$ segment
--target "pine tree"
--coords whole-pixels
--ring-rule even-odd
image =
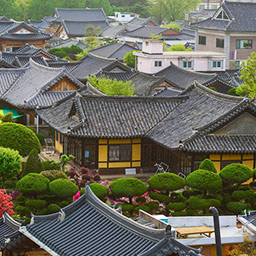
[[[38,155],[38,153],[36,149],[33,149],[29,154],[28,158],[23,171],[23,176],[24,176],[29,173],[39,173],[43,171],[44,171],[44,169],[40,159]]]

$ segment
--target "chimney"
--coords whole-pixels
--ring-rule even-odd
[[[142,52],[148,54],[163,54],[163,41],[161,40],[153,39],[149,39],[147,40],[143,40],[142,48]]]

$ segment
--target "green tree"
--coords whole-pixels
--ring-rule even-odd
[[[248,57],[247,61],[244,62],[243,61],[241,66],[242,66],[240,79],[243,81],[243,84],[236,88],[236,94],[240,96],[244,96],[248,95],[251,98],[255,97],[256,95],[256,53],[252,51],[251,56]]]
[[[53,181],[49,184],[49,188],[50,192],[56,195],[57,197],[62,198],[66,198],[71,197],[77,193],[79,189],[78,188],[74,183],[67,179],[61,178]]]
[[[109,0],[88,0],[86,1],[87,3],[87,7],[92,8],[103,8],[106,15],[113,15],[113,9],[111,5],[110,4]]]
[[[217,169],[215,168],[214,164],[210,159],[206,158],[207,159],[203,160],[199,166],[199,170],[200,169],[211,171],[215,173],[217,173]]]
[[[206,195],[208,191],[209,192],[214,192],[220,190],[222,187],[222,180],[219,175],[211,171],[200,169],[197,170],[189,174],[186,179],[186,185],[190,186],[189,187],[197,189],[201,191]]]
[[[153,18],[154,18],[161,24],[164,19],[168,21],[182,20],[183,18],[184,13],[187,13],[195,8],[200,1],[201,0],[150,0],[149,2],[150,4],[151,14]]]
[[[84,41],[86,48],[88,51],[92,50],[96,48],[100,45],[100,40],[96,38],[100,35],[100,32],[101,28],[99,27],[96,28],[92,25],[90,25],[86,27],[85,36],[86,37]]]
[[[134,86],[131,86],[131,81],[125,81],[127,82],[119,81],[116,79],[112,80],[107,78],[97,78],[94,74],[94,76],[88,78],[89,83],[100,91],[106,94],[106,95],[110,95],[114,96],[115,95],[123,95],[130,96],[134,95]]]
[[[0,147],[0,176],[4,184],[6,179],[14,177],[18,175],[21,170],[21,166],[22,158],[19,154],[18,151],[7,148]]]
[[[161,27],[166,28],[170,29],[169,28],[173,29],[177,31],[181,31],[182,30],[179,24],[178,24],[174,22],[170,22],[170,23],[163,25]]]
[[[39,173],[43,171],[43,166],[40,159],[38,155],[38,151],[36,149],[32,149],[30,153],[29,154],[28,158],[23,171],[23,175],[25,175],[29,173]]]
[[[192,48],[184,48],[186,47],[182,44],[178,44],[174,45],[170,45],[172,46],[167,50],[170,51],[192,51]]]
[[[135,196],[140,196],[144,194],[148,189],[146,185],[143,182],[136,178],[119,178],[111,183],[109,187],[112,193],[116,198],[120,198],[125,197],[129,198],[129,203],[132,204],[132,198]]]
[[[31,130],[23,125],[14,123],[4,123],[0,124],[0,146],[13,149],[18,150],[20,155],[24,157],[25,157],[29,154],[32,149],[36,149],[38,153],[40,152],[41,148],[40,143],[37,137],[32,130]]]
[[[124,57],[124,62],[128,67],[135,68],[136,57],[134,57],[136,56],[132,53],[136,51],[136,52],[140,52],[137,50],[133,51],[135,50],[128,52],[127,52]]]

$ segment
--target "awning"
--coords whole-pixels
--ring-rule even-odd
[[[17,110],[13,109],[3,108],[4,109],[0,109],[0,114],[2,115],[6,115],[8,113],[12,113],[13,120],[14,119],[24,116],[22,115],[24,114],[20,115],[18,114]]]

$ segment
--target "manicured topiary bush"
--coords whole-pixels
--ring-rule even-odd
[[[139,213],[140,210],[142,210],[146,212],[150,212],[150,208],[146,205],[141,205],[143,206],[136,206],[134,209],[134,213]]]
[[[43,168],[45,171],[50,170],[60,170],[60,164],[58,162],[52,161],[44,161],[42,162]]]
[[[185,183],[183,178],[175,174],[171,173],[160,173],[158,174],[153,176],[147,181],[150,186],[151,189],[155,189],[161,191],[167,191],[165,192],[174,191],[180,189],[184,187]]]
[[[24,168],[23,173],[24,176],[29,173],[39,173],[43,171],[44,171],[41,161],[38,155],[38,151],[36,149],[32,149],[30,153],[29,154],[27,161]]]
[[[114,197],[115,196],[117,198],[125,197],[129,198],[130,203],[132,204],[132,198],[135,196],[140,196],[145,193],[148,189],[146,185],[140,180],[136,178],[120,178],[110,183],[109,187]]]
[[[155,210],[159,209],[159,203],[152,201],[153,202],[149,202],[144,205],[148,206],[150,209],[151,210]]]
[[[49,184],[49,190],[58,197],[61,198],[66,198],[70,197],[74,195],[78,192],[78,187],[73,183],[70,180],[61,178],[62,179],[57,179],[53,181]]]
[[[221,206],[221,202],[219,200],[215,199],[203,199],[193,196],[192,196],[185,202],[188,204],[190,209],[195,210],[204,210],[208,209],[213,206],[217,208],[219,208]]]
[[[199,169],[189,174],[186,179],[186,183],[189,187],[197,189],[205,193],[208,192],[217,191],[221,189],[222,187],[222,180],[219,175],[216,174],[210,171]]]
[[[64,200],[65,201],[61,201],[59,204],[60,207],[63,208],[67,206],[68,204],[69,206],[69,202]]]
[[[214,164],[210,159],[206,158],[206,159],[202,161],[199,167],[199,169],[201,169],[211,171],[215,173],[217,173],[217,169],[215,168]]]
[[[22,157],[19,155],[18,151],[14,150],[8,148],[0,147],[0,176],[4,183],[6,181],[4,180],[17,176],[21,170]]]
[[[49,214],[59,212],[60,208],[57,204],[51,204],[49,205],[48,205],[47,209]]]
[[[149,197],[152,199],[157,200],[162,203],[167,204],[171,201],[171,197],[168,196],[163,194],[157,193],[150,191],[149,193]]]
[[[173,211],[178,212],[182,211],[186,208],[186,204],[182,202],[178,202],[174,203],[171,203],[167,205],[168,209]]]
[[[108,192],[108,188],[105,186],[101,184],[96,183],[92,183],[91,182],[90,187],[93,192],[99,199],[104,200],[106,199]]]
[[[28,155],[31,151],[33,149],[34,149],[39,153],[41,149],[40,143],[38,139],[34,133],[29,129],[23,125],[14,123],[4,123],[0,124],[0,146],[7,148],[10,148],[18,151],[20,155],[24,157]]]
[[[187,199],[183,196],[182,192],[172,192],[170,196],[171,196],[171,201],[174,202],[183,202]]]
[[[125,212],[129,212],[133,211],[134,207],[134,206],[135,205],[124,203],[119,205],[122,207],[122,211]]]
[[[251,188],[250,190],[242,191],[244,190],[239,190],[235,191],[232,193],[232,197],[236,199],[237,200],[243,200],[248,202],[250,201],[254,201],[255,199],[255,193]]]
[[[242,213],[242,211],[246,209],[250,209],[251,207],[251,205],[247,203],[237,202],[229,202],[227,205],[227,209],[233,213],[237,215],[241,213]]]
[[[253,172],[245,165],[243,164],[233,163],[226,166],[221,170],[220,175],[224,182],[230,184],[237,184],[238,186],[242,183],[248,180],[253,177]]]
[[[172,212],[172,216],[178,216],[176,217],[181,216],[187,216],[188,215],[187,212]]]
[[[15,207],[15,211],[20,214],[20,215],[29,217],[31,212],[29,208],[24,206],[19,205]]]
[[[43,172],[39,173],[47,178],[51,181],[62,178],[67,179],[67,175],[62,171],[56,170],[48,170],[46,171],[41,171]]]
[[[48,213],[48,209],[46,208],[42,209],[41,209],[35,212],[35,215],[39,216],[42,215],[47,215]]]
[[[47,205],[47,201],[45,200],[27,200],[25,203],[26,207],[30,208],[31,209],[41,209],[46,207]]]
[[[188,190],[186,190],[182,192],[183,197],[187,198],[187,199],[191,196],[197,196],[202,194],[202,192],[198,190],[192,189]]]
[[[29,173],[20,180],[18,181],[16,185],[16,189],[22,193],[27,194],[39,194],[47,190],[48,188],[49,180],[45,177],[42,175],[34,173]]]

